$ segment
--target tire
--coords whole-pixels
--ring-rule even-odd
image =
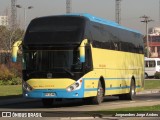
[[[101,81],[99,81],[97,91],[97,96],[96,96],[92,98],[92,103],[95,104],[101,104],[103,102],[104,96],[104,90],[102,86]]]
[[[146,80],[148,78],[148,74],[146,72],[144,76],[145,78]]]
[[[53,99],[51,98],[43,98],[42,101],[43,106],[46,107],[52,107],[53,101]]]
[[[135,84],[135,83],[133,79],[131,81],[130,88],[130,92],[126,94],[123,94],[119,95],[119,99],[122,100],[134,100],[134,99],[136,95],[135,87],[136,89]]]
[[[136,93],[135,88],[135,84],[134,80],[131,80],[130,91],[127,95],[126,93],[126,99],[129,100],[134,100]]]
[[[125,95],[127,94],[123,94],[119,95],[119,100],[125,100]]]

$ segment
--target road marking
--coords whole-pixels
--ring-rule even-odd
[[[132,103],[137,102],[135,101],[129,101]]]

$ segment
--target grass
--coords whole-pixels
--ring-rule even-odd
[[[22,96],[22,86],[20,85],[0,85],[0,99],[7,98],[17,97]]]
[[[159,110],[160,112],[160,105],[155,105],[153,106],[149,106],[139,107],[135,107],[121,108],[109,110],[97,111],[94,113],[102,115],[106,116],[104,115],[111,116],[115,116],[117,114],[130,114],[135,115],[143,113],[143,115],[145,115],[149,113],[154,113],[154,111],[156,115],[158,112]]]
[[[138,107],[134,107],[124,108],[114,109],[111,111],[128,111],[126,112],[133,111],[160,111],[160,105],[153,105],[155,106],[150,106]]]
[[[160,80],[145,80],[145,89],[160,89]]]

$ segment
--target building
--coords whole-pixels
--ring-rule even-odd
[[[154,28],[150,28],[149,31],[148,37],[149,45],[149,53],[150,57],[154,58],[152,57],[156,58],[160,58],[160,27],[152,27]],[[147,46],[146,38],[145,36],[144,41],[145,47],[146,45]],[[146,51],[147,51],[147,47],[146,47]]]
[[[8,24],[8,16],[0,16],[0,27],[2,25],[3,26],[7,26]]]

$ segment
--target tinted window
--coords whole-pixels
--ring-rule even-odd
[[[91,22],[90,24],[90,28],[92,39],[91,37],[93,46],[94,47],[108,49],[122,51],[127,52],[138,53],[143,54],[144,50],[143,49],[143,42],[142,35],[120,28],[107,25],[100,24],[95,22]]]
[[[69,43],[67,44],[74,43],[79,43],[81,40],[83,36],[84,20],[83,18],[79,17],[60,16],[59,16],[57,17],[48,17],[40,18],[36,19],[31,22],[27,31],[26,34],[24,41],[24,44],[60,44]]]

